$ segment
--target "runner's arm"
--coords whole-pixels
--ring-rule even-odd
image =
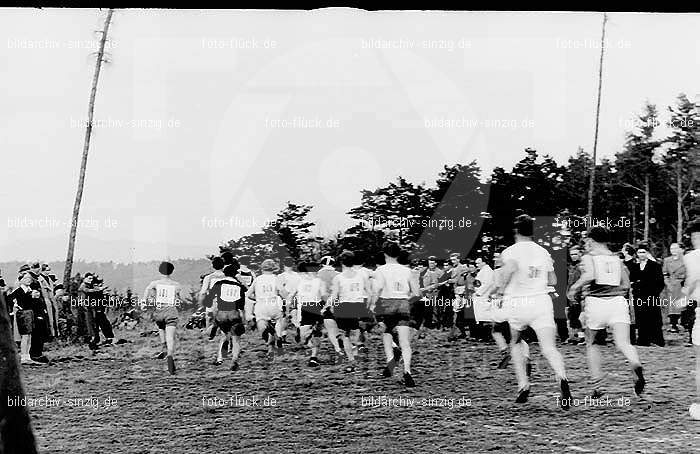
[[[581,275],[579,279],[573,284],[572,284],[567,293],[567,299],[574,300],[576,294],[583,286],[593,282],[595,278],[593,265],[592,258],[586,255],[584,255],[581,260],[581,264],[580,267],[581,271]]]
[[[696,275],[689,279],[688,278],[689,273],[687,272],[692,269],[691,265],[687,257],[684,257],[684,261],[686,272],[686,280],[684,284],[682,291],[685,295],[690,296],[694,294],[699,284],[700,286],[700,276],[698,276],[698,273],[693,273]]]
[[[421,297],[421,293],[419,283],[417,278],[413,278],[413,275],[409,281],[409,287],[411,296],[417,297]]]
[[[142,311],[146,309],[147,302],[148,302],[151,297],[152,299],[152,294],[155,290],[155,286],[154,282],[151,282],[146,288],[143,293],[143,297],[140,303],[140,307]]]
[[[500,286],[496,287],[493,292],[498,292],[502,293],[508,286],[514,274],[518,268],[517,263],[514,259],[504,258],[504,261],[502,269],[502,277],[501,281]]]
[[[204,277],[202,281],[202,285],[199,293],[202,297],[206,295],[206,294],[209,289],[211,278],[211,274],[209,274]]]
[[[246,321],[252,321],[254,318],[254,310],[256,302],[255,293],[255,277],[251,283],[249,291],[245,297],[253,303],[246,307],[245,313],[245,317]]]
[[[371,296],[371,307],[375,306],[384,288],[385,283],[382,273],[375,272],[373,293],[372,291]]]
[[[333,279],[331,285],[330,296],[326,302],[325,306],[322,310],[322,312],[332,307],[335,301],[337,301],[339,293],[339,279],[337,274]]]

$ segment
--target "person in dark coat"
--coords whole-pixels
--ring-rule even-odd
[[[637,345],[646,346],[653,344],[660,346],[665,346],[662,327],[663,323],[660,295],[665,286],[662,268],[660,264],[650,259],[649,246],[641,242],[636,250],[637,262],[626,262],[630,272],[630,279],[632,283],[633,302],[637,331]]]

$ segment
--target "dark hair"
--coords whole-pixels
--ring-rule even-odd
[[[382,250],[384,254],[392,258],[398,258],[401,254],[401,249],[399,245],[395,242],[391,241],[386,241],[383,245]]]
[[[428,261],[433,261],[437,263],[438,261],[437,257],[432,255],[427,258]]]
[[[534,222],[533,218],[526,214],[521,214],[515,218],[513,226],[514,232],[522,236],[529,237],[533,237],[534,226]]]
[[[400,264],[405,265],[409,265],[411,261],[410,258],[408,251],[402,250],[401,250],[399,255],[397,258],[397,262]]]
[[[320,269],[321,265],[315,262],[303,262],[298,265],[298,271],[303,273],[304,272],[316,272]]]
[[[251,263],[251,259],[249,255],[243,255],[238,258],[238,262],[242,265],[248,267]]]
[[[295,265],[295,260],[291,257],[285,257],[282,261],[282,265],[285,267],[294,267]]]
[[[235,262],[224,267],[223,271],[225,276],[230,277],[235,277],[238,272],[239,268],[239,266],[237,262]]]
[[[691,234],[700,232],[700,216],[699,218],[695,218],[692,222],[691,221],[687,227],[687,234],[691,235]]]
[[[212,266],[215,270],[219,270],[223,269],[225,264],[225,260],[221,257],[214,257],[212,260]]]
[[[159,266],[159,273],[166,276],[170,276],[173,272],[175,267],[172,263],[164,261]]]
[[[355,256],[355,263],[358,265],[365,263],[367,255],[364,251],[360,250],[354,250],[353,252]]]
[[[355,256],[353,252],[349,251],[343,251],[338,258],[338,260],[342,266],[351,267],[355,264]]]
[[[596,242],[605,244],[609,242],[609,236],[610,236],[609,232],[605,227],[599,226],[595,226],[590,229],[590,231],[587,236],[592,240]]]
[[[637,252],[639,249],[643,249],[647,251],[648,252],[650,252],[650,247],[648,243],[644,242],[640,242],[637,246]]]
[[[224,264],[227,265],[231,264],[233,259],[234,259],[233,253],[229,251],[226,251],[221,254],[221,258],[222,258]]]

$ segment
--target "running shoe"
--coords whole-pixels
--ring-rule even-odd
[[[308,362],[308,366],[311,367],[317,367],[319,366],[319,362],[318,361],[315,357],[311,357]]]
[[[501,359],[497,367],[499,369],[505,369],[508,365],[511,357],[509,351],[506,349],[501,352]]]
[[[213,362],[213,365],[217,366],[221,366],[219,365],[223,364],[223,360],[218,360],[218,359]]]
[[[517,403],[526,403],[529,397],[530,390],[529,385],[527,388],[523,388],[518,391],[518,395],[515,401]]]
[[[347,373],[351,373],[355,371],[355,365],[351,363],[352,364],[348,364],[344,369],[344,372]]]
[[[237,371],[239,369],[239,365],[237,361],[235,362],[233,362],[230,368],[231,371]]]
[[[153,356],[156,359],[162,359],[166,358],[168,352],[162,351]]]
[[[643,393],[645,386],[645,380],[643,374],[643,370],[641,366],[636,366],[634,372],[636,377],[634,386],[635,392],[638,397]]]
[[[394,368],[396,365],[396,356],[389,361],[387,363],[382,372],[382,376],[386,378],[391,377],[393,373]]]
[[[407,388],[411,388],[416,386],[414,381],[410,373],[406,372],[403,375],[404,383]]]
[[[168,370],[171,376],[175,374],[175,364],[174,360],[172,356],[167,356],[167,360]]]
[[[560,381],[561,397],[561,408],[565,410],[569,410],[570,408],[572,397],[569,386],[568,380],[563,379]]]

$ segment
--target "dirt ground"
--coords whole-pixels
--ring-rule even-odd
[[[169,377],[164,360],[151,359],[159,344],[156,337],[141,338],[135,332],[119,333],[131,343],[102,349],[96,356],[77,346],[50,347],[47,353],[56,362],[47,366],[26,366],[22,374],[28,399],[52,398],[29,408],[41,453],[97,453],[286,452],[415,452],[466,453],[499,451],[509,453],[587,452],[626,453],[686,453],[700,451],[700,423],[690,420],[687,409],[694,395],[694,354],[678,335],[669,335],[669,347],[640,347],[649,386],[646,399],[634,398],[631,374],[613,345],[602,347],[608,376],[607,399],[592,404],[582,399],[589,394],[584,346],[562,346],[576,406],[566,413],[557,406],[558,388],[536,344],[531,347],[534,364],[531,398],[527,405],[514,404],[516,385],[512,367],[498,371],[495,345],[464,341],[446,342],[447,332],[429,331],[425,338],[416,340],[413,373],[418,387],[406,390],[397,376],[387,379],[378,378],[384,359],[377,334],[372,335],[370,350],[355,373],[345,374],[340,366],[325,364],[313,370],[306,366],[306,353],[293,345],[271,363],[264,360],[262,342],[257,334],[245,334],[240,371],[212,365],[216,344],[207,342],[200,332],[183,330],[176,357],[178,373]],[[328,360],[328,343],[324,343],[321,360]]]

